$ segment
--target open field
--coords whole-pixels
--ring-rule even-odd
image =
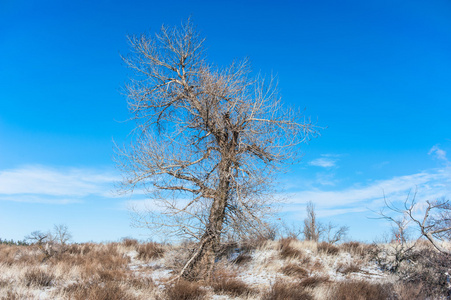
[[[445,299],[447,288],[445,271],[450,267],[449,260],[436,252],[425,243],[420,243],[399,262],[400,244],[367,244],[352,242],[336,245],[291,239],[282,239],[278,241],[248,241],[240,245],[234,243],[224,244],[220,256],[217,260],[213,277],[207,281],[171,281],[181,269],[193,248],[193,244],[165,245],[151,242],[143,244],[128,238],[121,242],[104,244],[36,245],[25,246],[9,245],[0,245],[0,299],[131,299],[334,299]]]

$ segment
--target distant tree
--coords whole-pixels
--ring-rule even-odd
[[[306,210],[307,216],[304,220],[304,230],[303,228],[304,239],[307,240],[318,242],[320,239],[328,242],[333,244],[343,240],[346,236],[349,230],[348,226],[339,226],[330,222],[326,225],[318,221],[316,216],[315,207],[312,201],[307,202]]]
[[[47,232],[48,233],[44,233],[41,231],[33,231],[33,232],[25,237],[25,241],[26,240],[30,242],[28,243],[41,245],[51,240],[51,233]]]
[[[304,239],[306,240],[318,242],[319,238],[322,233],[324,229],[322,225],[321,224],[317,222],[316,217],[315,207],[312,201],[307,202],[306,210],[307,216],[304,220],[304,230],[303,228]]]
[[[325,226],[324,227],[324,240],[328,242],[329,243],[334,244],[345,239],[347,235],[349,230],[349,226],[339,226],[330,222]]]
[[[299,150],[298,146],[317,134],[316,127],[294,110],[284,109],[272,80],[266,81],[260,77],[252,77],[247,61],[236,62],[227,68],[218,68],[207,62],[202,40],[189,22],[178,28],[162,27],[160,32],[154,36],[133,36],[129,38],[133,53],[123,59],[135,74],[125,88],[129,109],[137,123],[130,145],[124,148],[118,148],[117,162],[124,175],[123,190],[146,189],[154,202],[148,210],[136,212],[135,224],[178,235],[192,237],[198,241],[198,245],[179,275],[185,277],[208,277],[211,272],[222,234],[232,232],[237,235],[252,233],[257,235],[265,226],[262,220],[271,208],[271,183],[274,173],[281,164],[295,158]]]
[[[61,244],[61,245],[65,245],[66,243],[72,239],[72,235],[69,231],[67,225],[63,224],[56,225],[55,223],[53,230],[52,237],[55,242]]]

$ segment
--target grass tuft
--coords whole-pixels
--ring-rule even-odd
[[[150,242],[148,243],[142,244],[138,246],[137,250],[138,254],[137,258],[141,260],[150,260],[162,257],[164,253],[165,252],[163,247],[159,244],[154,242]]]
[[[291,243],[297,239],[291,238],[284,238],[279,241],[279,252],[281,257],[286,259],[297,258],[301,259],[303,256],[303,252],[291,246]]]
[[[303,287],[296,283],[292,283],[284,282],[278,279],[271,287],[271,288],[262,295],[262,300],[314,300],[313,296],[307,291]]]
[[[25,273],[24,277],[25,283],[25,285],[29,287],[30,286],[47,287],[52,285],[52,281],[56,278],[53,274],[49,273],[37,268],[33,268]]]
[[[337,283],[333,291],[332,298],[338,300],[380,300],[395,299],[393,296],[393,290],[391,286],[387,285],[371,283],[366,281],[361,280],[359,281],[346,281]]]
[[[280,271],[284,274],[288,276],[298,277],[299,278],[303,278],[307,277],[309,272],[305,269],[298,265],[293,263],[290,263],[282,267]]]
[[[324,253],[330,255],[336,255],[339,253],[339,249],[338,247],[326,242],[322,242],[320,243],[319,243],[317,248],[319,253]]]
[[[184,280],[179,280],[174,284],[166,287],[165,294],[167,300],[199,300],[206,299],[206,295],[207,293],[198,282],[191,282]]]

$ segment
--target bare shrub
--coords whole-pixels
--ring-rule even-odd
[[[339,253],[339,249],[338,247],[326,242],[322,242],[320,243],[319,243],[317,248],[319,253],[324,253],[330,255],[336,255]]]
[[[395,299],[394,296],[393,289],[390,285],[376,284],[361,280],[362,281],[345,281],[337,283],[333,289],[333,295],[331,295],[331,299],[342,300],[380,300]]]
[[[418,249],[409,257],[409,261],[407,261],[399,267],[396,274],[398,275],[401,281],[408,285],[410,284],[418,286],[421,285],[421,293],[429,297],[438,298],[448,296],[449,290],[448,276],[447,273],[451,268],[451,261],[449,256],[429,247],[430,248]]]
[[[295,258],[302,258],[303,256],[303,252],[291,246],[291,242],[296,240],[292,238],[284,238],[279,241],[279,252],[281,257],[286,259]]]
[[[399,283],[394,286],[394,287],[397,298],[397,300],[421,300],[426,299],[428,298],[426,294],[424,294],[423,290],[423,286],[421,283],[417,284],[409,283],[407,284]]]
[[[292,263],[290,263],[281,268],[281,272],[286,275],[289,276],[294,276],[300,278],[302,278],[307,277],[309,272],[305,269],[296,264]]]
[[[42,270],[41,269],[33,268],[25,273],[24,278],[26,286],[33,286],[44,287],[51,286],[52,282],[55,278],[56,277],[52,274]]]
[[[159,244],[154,242],[150,242],[138,246],[137,250],[138,254],[137,258],[141,260],[149,260],[158,258],[162,257],[164,253],[164,248]]]
[[[202,286],[197,282],[192,282],[184,280],[179,280],[174,284],[166,287],[165,294],[168,300],[199,300],[206,299],[206,290],[202,288]]]
[[[314,300],[313,296],[307,291],[303,287],[296,283],[292,283],[284,282],[278,279],[271,287],[271,288],[262,295],[262,300]]]

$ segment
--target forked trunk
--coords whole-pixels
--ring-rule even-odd
[[[218,248],[220,244],[221,231],[222,231],[225,218],[225,209],[226,209],[229,192],[230,180],[229,175],[230,164],[227,164],[221,168],[219,185],[214,200],[210,209],[210,213],[206,230],[199,242],[197,249],[181,271],[180,276],[189,279],[201,279],[208,280],[212,273]]]

